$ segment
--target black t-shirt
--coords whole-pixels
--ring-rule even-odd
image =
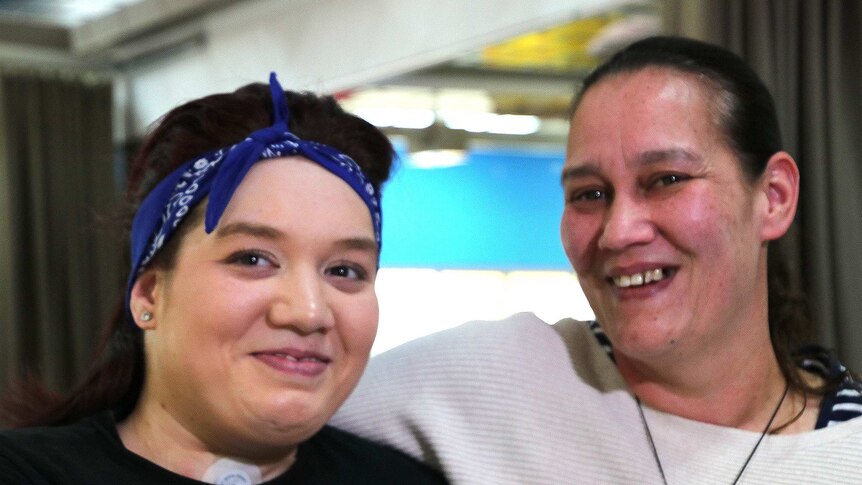
[[[0,484],[105,484],[140,485],[165,484],[188,485],[203,483],[173,473],[127,450],[121,442],[111,413],[105,412],[69,426],[7,430],[0,432]],[[341,430],[327,426],[299,446],[295,462],[284,474],[264,483],[268,485],[285,484],[437,484],[446,483],[442,475],[404,454],[393,449],[376,444]]]

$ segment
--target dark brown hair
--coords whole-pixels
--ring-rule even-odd
[[[142,332],[126,320],[124,298],[120,298],[113,317],[105,328],[94,363],[80,385],[67,394],[52,393],[37,379],[28,377],[14,384],[0,401],[0,424],[12,427],[67,424],[99,411],[114,410],[119,420],[128,415],[136,404],[143,386],[145,369]],[[262,84],[251,84],[229,93],[211,95],[181,105],[163,116],[131,160],[126,190],[129,207],[135,208],[157,183],[183,163],[201,154],[239,142],[252,132],[272,124],[273,116],[269,86]],[[286,96],[290,114],[289,127],[298,137],[332,146],[356,160],[378,192],[389,176],[395,156],[391,143],[377,128],[365,121],[344,111],[332,97],[287,91]],[[195,223],[195,216],[188,218],[152,264],[171,267],[173,257],[186,229]]]

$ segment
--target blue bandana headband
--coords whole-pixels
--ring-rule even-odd
[[[131,270],[126,291],[126,309],[128,321],[133,322],[130,305],[131,290],[141,270],[148,264],[174,233],[182,220],[197,203],[209,195],[205,217],[205,229],[208,234],[213,231],[236,189],[252,166],[260,160],[291,156],[301,156],[318,164],[347,183],[361,198],[369,210],[378,249],[382,246],[381,231],[382,221],[380,196],[356,162],[348,156],[329,146],[320,143],[300,139],[287,129],[289,114],[285,94],[274,73],[270,74],[270,88],[274,110],[274,123],[270,126],[256,131],[237,144],[208,153],[185,163],[163,179],[143,200],[133,220],[131,236]]]

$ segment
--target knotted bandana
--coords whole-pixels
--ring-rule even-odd
[[[274,110],[274,123],[270,126],[256,131],[237,144],[208,153],[185,163],[163,179],[143,200],[133,220],[131,238],[131,271],[127,285],[126,300],[127,319],[133,323],[130,306],[131,289],[139,274],[170,238],[182,220],[197,203],[209,195],[205,217],[205,229],[208,234],[213,231],[236,189],[252,166],[260,160],[291,156],[301,156],[318,164],[347,183],[361,198],[369,210],[378,247],[382,246],[381,233],[382,222],[380,196],[356,162],[348,156],[329,146],[320,143],[300,139],[288,129],[289,112],[284,92],[275,75],[270,73],[270,89]]]

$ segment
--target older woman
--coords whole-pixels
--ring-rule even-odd
[[[20,429],[0,432],[0,483],[329,483],[440,483],[440,476],[405,455],[324,425],[354,387],[365,366],[375,334],[378,314],[374,285],[381,241],[380,189],[389,172],[393,150],[384,136],[369,124],[342,111],[332,99],[283,91],[273,75],[269,87],[258,84],[193,101],[168,113],[148,139],[132,164],[130,192],[145,195],[132,224],[132,265],[123,310],[109,330],[109,338],[85,384],[68,396],[50,399],[26,389],[4,403],[5,418]]]
[[[442,468],[454,483],[858,483],[862,456],[862,425],[859,387],[846,370],[822,349],[800,347],[800,318],[768,260],[772,243],[788,230],[796,210],[800,174],[792,157],[782,150],[772,98],[753,72],[736,56],[717,47],[679,38],[651,38],[629,46],[591,74],[574,102],[566,160],[562,175],[565,198],[561,227],[562,242],[598,322],[563,320],[552,327],[525,313],[498,323],[473,323],[405,346],[375,360],[356,393],[333,422],[399,447]]]

